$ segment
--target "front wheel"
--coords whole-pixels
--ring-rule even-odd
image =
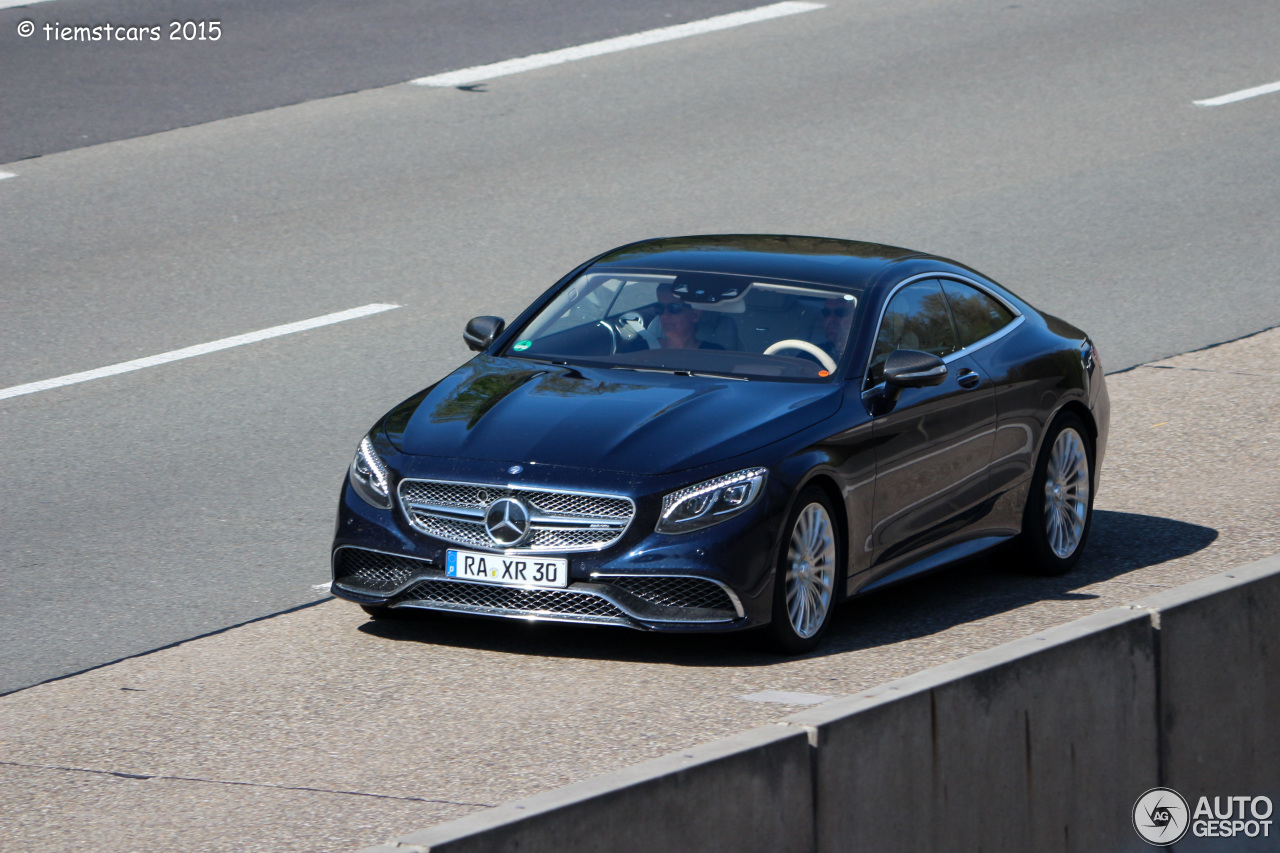
[[[830,500],[819,488],[808,488],[801,493],[788,517],[784,532],[788,536],[781,550],[776,570],[771,632],[775,647],[783,652],[793,654],[809,651],[819,643],[829,626],[834,606],[843,550],[840,533]]]
[[[1022,549],[1025,568],[1032,573],[1053,576],[1065,574],[1075,567],[1086,542],[1091,522],[1093,501],[1094,447],[1083,422],[1076,414],[1064,413],[1053,422],[1041,450],[1031,485],[1023,520]]]

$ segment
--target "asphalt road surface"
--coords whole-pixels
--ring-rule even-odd
[[[478,65],[689,21],[752,6],[751,0],[648,0],[642,4],[591,0],[536,0],[513,3],[496,0],[433,0],[429,2],[318,0],[209,0],[176,4],[170,0],[61,0],[0,10],[0,111],[0,163],[201,123],[323,97],[385,86],[448,70]],[[17,27],[25,20],[34,24],[33,34],[20,38]]]
[[[1280,93],[1207,109],[1192,102],[1279,79],[1280,6],[1244,0],[1225,10],[1185,0],[1059,4],[857,0],[794,16],[508,77],[471,91],[392,85],[10,163],[0,193],[0,390],[378,302],[400,309],[140,371],[0,400],[0,568],[7,592],[0,607],[0,691],[11,691],[319,599],[335,498],[353,447],[376,415],[468,357],[459,332],[470,315],[511,315],[568,268],[597,251],[648,235],[754,231],[831,235],[905,245],[959,258],[1093,333],[1110,371],[1280,325],[1277,122]],[[96,15],[111,5],[58,1],[1,13],[3,21]],[[212,110],[178,124],[259,108],[246,100],[223,104],[196,80],[183,91]],[[621,15],[580,32],[608,36],[631,19]],[[568,32],[538,35],[537,50],[564,44]],[[6,104],[4,137],[22,140]],[[124,48],[132,62],[151,61],[140,44]],[[70,83],[47,98],[82,98]],[[213,65],[239,61],[208,46]],[[457,56],[499,58],[491,46]],[[0,34],[7,63],[17,36]],[[433,72],[430,62],[400,77]]]

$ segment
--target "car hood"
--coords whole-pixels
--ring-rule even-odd
[[[481,355],[390,412],[383,422],[388,438],[405,454],[565,466],[641,474],[660,474],[696,467],[743,454],[784,438],[836,413],[842,394],[836,383],[749,381],[654,372],[564,366]]]

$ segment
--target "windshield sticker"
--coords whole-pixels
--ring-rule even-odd
[[[526,350],[532,346],[532,340],[522,340],[513,345],[512,349],[518,352]]]

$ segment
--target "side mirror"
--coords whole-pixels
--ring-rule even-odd
[[[494,316],[478,316],[470,320],[465,327],[463,337],[466,344],[472,351],[481,351],[488,347],[504,329],[506,323],[502,318]]]
[[[890,354],[884,364],[883,375],[886,385],[886,396],[891,400],[896,400],[902,389],[935,386],[941,384],[948,375],[947,367],[941,357],[932,354],[910,350],[896,350]]]

